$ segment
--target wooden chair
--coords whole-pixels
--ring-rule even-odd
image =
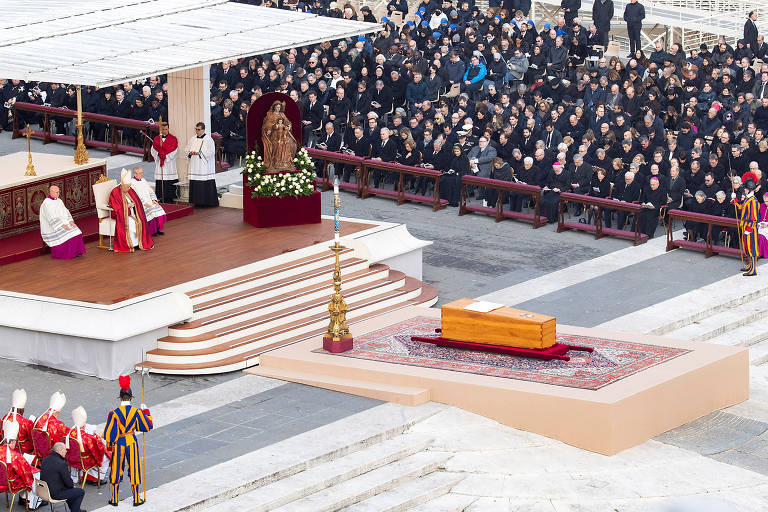
[[[9,507],[9,512],[12,512],[15,501],[17,495],[23,492],[31,492],[32,488],[24,487],[21,482],[13,481],[9,480],[9,475],[5,460],[0,460],[0,493],[6,493],[6,503]],[[11,494],[10,505],[8,502],[8,494]],[[29,510],[27,505],[26,510]]]
[[[66,504],[66,500],[58,500],[51,497],[49,488],[47,483],[43,480],[38,480],[36,487],[36,493],[39,498],[45,501],[49,504],[50,511],[53,512],[54,510],[54,505],[61,503],[64,503],[67,510],[69,510],[69,506]]]
[[[82,446],[74,439],[70,439],[70,445],[65,455],[66,460],[70,466],[78,471],[78,481],[82,472],[83,476],[82,477],[81,488],[84,488],[89,471],[93,469],[97,469],[97,487],[100,488],[100,483],[101,477],[100,470],[100,466],[96,465],[88,467],[84,464],[83,457],[84,451]]]
[[[99,224],[99,244],[97,247],[101,249],[111,250],[112,245],[111,240],[115,233],[116,221],[112,216],[112,209],[108,206],[109,202],[109,196],[112,191],[117,185],[116,179],[109,179],[102,174],[99,179],[92,186]],[[110,236],[110,246],[104,246],[103,240],[104,236]]]

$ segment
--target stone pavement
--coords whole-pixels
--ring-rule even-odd
[[[611,458],[599,456],[542,437],[511,429],[463,411],[449,409],[413,427],[414,432],[435,432],[431,450],[444,450],[452,456],[443,470],[465,477],[451,492],[470,499],[470,510],[596,510],[663,510],[682,500],[686,510],[767,510],[768,444],[768,368],[752,366],[750,401],[697,420]],[[629,241],[607,238],[596,240],[586,233],[556,233],[552,225],[535,230],[528,224],[509,220],[496,224],[490,216],[475,214],[459,217],[454,208],[432,213],[429,207],[375,198],[360,200],[345,192],[341,195],[343,216],[406,223],[414,236],[435,242],[424,251],[424,280],[440,289],[442,303],[464,296],[481,296],[557,316],[560,322],[589,326],[619,321],[632,330],[643,328],[642,312],[703,289],[717,288],[720,281],[737,274],[739,260],[726,257],[705,258],[701,253],[677,250],[666,254],[660,226],[656,239],[636,248]],[[300,434],[379,406],[377,401],[255,377],[231,374],[201,377],[150,376],[146,379],[147,397],[158,427],[148,438],[150,464],[149,487],[154,489],[238,456],[255,453]],[[53,390],[62,389],[70,399],[61,417],[69,424],[71,409],[83,403],[90,415],[89,423],[100,423],[116,401],[117,384],[0,359],[0,404],[9,400],[12,388],[24,386],[29,394],[28,413],[40,414]],[[111,177],[138,162],[138,157],[120,155],[108,158]],[[0,154],[25,149],[25,140],[11,141],[7,132],[0,135]],[[88,486],[87,509],[92,510],[107,500],[105,491]],[[33,150],[71,154],[70,146],[33,142]],[[218,177],[222,186],[239,181],[237,170]],[[658,314],[673,320],[681,306],[674,306]],[[323,213],[331,213],[332,194],[324,193]],[[741,280],[727,286],[738,292]],[[91,149],[91,156],[107,155]]]

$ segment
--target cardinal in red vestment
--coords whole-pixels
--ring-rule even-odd
[[[67,460],[73,468],[85,469],[94,468],[89,474],[89,480],[95,481],[106,477],[108,471],[110,454],[103,440],[96,435],[86,431],[87,412],[81,406],[72,411],[72,415],[74,424],[65,441],[67,448]],[[70,449],[71,446],[79,446],[79,452]]]
[[[8,473],[8,485],[11,495],[24,490],[32,490],[34,479],[32,467],[16,448],[16,439],[18,435],[18,423],[10,421],[4,421],[3,426],[4,436],[3,443],[0,447],[0,458],[6,465]]]
[[[59,413],[66,403],[66,396],[62,393],[58,391],[51,396],[49,407],[41,416],[36,419],[33,425],[33,430],[39,429],[48,433],[50,441],[51,448],[55,443],[63,441],[70,430],[58,417]]]
[[[33,446],[31,437],[31,433],[33,422],[29,419],[24,417],[24,413],[27,397],[25,390],[21,389],[16,389],[12,395],[12,408],[0,421],[11,421],[19,424],[19,430],[17,440],[17,449],[22,453],[33,454]],[[4,431],[0,426],[0,439],[4,436]]]
[[[114,250],[118,252],[133,252],[135,247],[144,250],[152,249],[154,245],[152,238],[149,232],[147,221],[142,203],[135,191],[131,187],[131,172],[122,168],[121,177],[121,184],[113,189],[109,198],[109,205],[114,211],[116,222],[114,245]]]

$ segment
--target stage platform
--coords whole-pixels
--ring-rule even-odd
[[[50,254],[50,249],[43,242],[38,230],[30,231],[5,238],[0,242],[0,266]],[[98,241],[98,219],[95,213],[74,220],[83,233],[86,244]],[[193,208],[189,206],[163,203],[162,205],[166,212],[169,222],[193,214]],[[3,285],[0,281],[0,290]]]
[[[430,400],[455,406],[490,418],[510,426],[554,438],[578,447],[611,456],[697,418],[748,399],[749,387],[748,350],[741,348],[561,325],[557,325],[558,341],[594,347],[594,353],[570,352],[571,361],[547,361],[454,349],[410,340],[410,335],[435,336],[434,329],[440,325],[440,311],[436,309],[408,308],[367,320],[354,327],[355,347],[348,353],[332,354],[322,351],[322,340],[319,336],[263,354],[259,366],[245,371],[251,373],[408,405],[416,405]]]
[[[319,224],[262,229],[245,224],[240,209],[202,209],[169,223],[164,236],[156,236],[154,250],[120,254],[97,249],[94,242],[88,243],[86,255],[70,261],[52,260],[48,254],[14,262],[0,267],[0,357],[49,366],[61,370],[111,378],[132,370],[146,352],[146,367],[155,372],[183,374],[216,373],[239,370],[258,363],[258,356],[264,351],[309,337],[327,327],[327,302],[332,293],[333,255],[330,249],[334,221],[328,217]],[[421,283],[421,249],[430,243],[412,238],[404,225],[342,218],[342,243],[348,248],[340,255],[344,284],[349,295],[350,321],[417,304],[432,305],[437,299],[437,290]],[[12,254],[32,255],[19,244]],[[179,215],[192,212],[181,208]]]

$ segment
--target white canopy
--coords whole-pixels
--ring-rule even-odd
[[[0,18],[0,77],[24,80],[82,84],[102,87],[236,58],[263,54],[319,42],[375,32],[381,28],[378,24],[332,18],[271,8],[258,7],[220,0],[9,0],[3,0]]]

